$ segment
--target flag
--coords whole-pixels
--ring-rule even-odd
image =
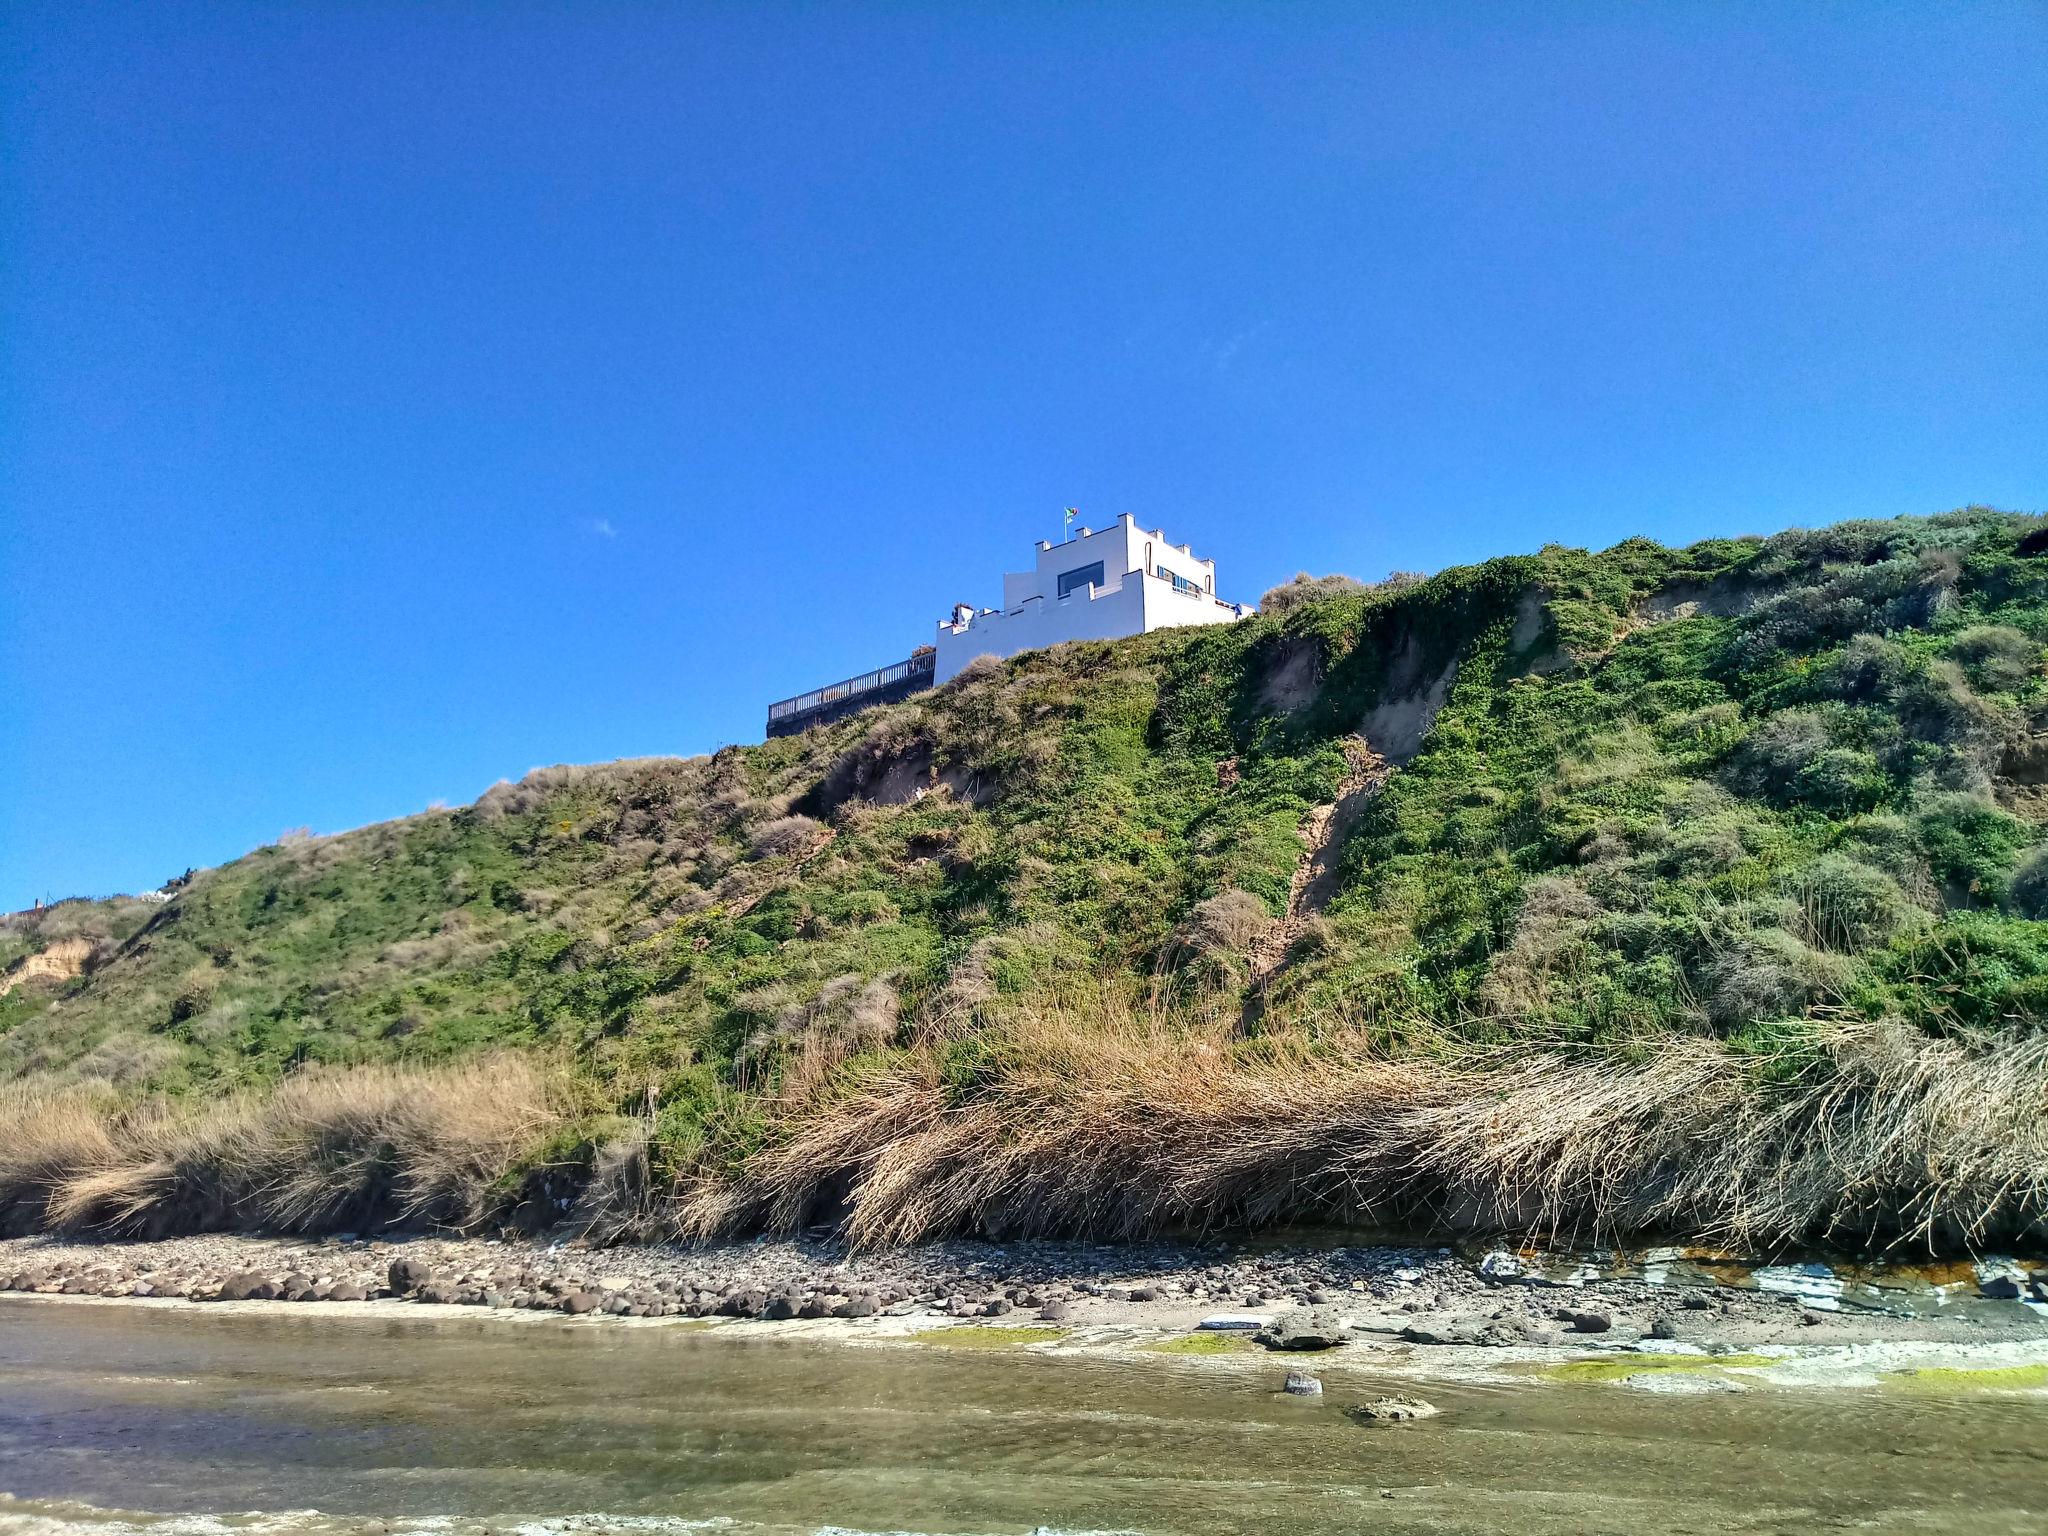
[[[1070,530],[1078,514],[1078,508],[1069,507],[1065,509],[1064,528]]]

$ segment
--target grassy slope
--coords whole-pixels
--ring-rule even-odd
[[[1759,1078],[1793,1075],[1841,1021],[1883,1020],[1972,1049],[2033,1034],[2048,998],[2048,882],[2040,872],[2030,736],[2047,720],[2048,556],[2039,519],[1973,511],[1668,550],[1640,540],[1597,554],[1559,549],[1452,571],[1409,589],[1331,597],[1236,625],[1038,652],[922,698],[797,737],[699,759],[545,770],[463,809],[272,848],[192,878],[169,905],[78,904],[0,925],[0,964],[67,933],[102,942],[87,976],[0,997],[0,1076],[44,1082],[105,1078],[124,1095],[200,1095],[271,1082],[308,1063],[442,1062],[504,1044],[543,1052],[577,1081],[592,1112],[639,1117],[656,1185],[775,1151],[801,1117],[913,1068],[958,1105],[1008,1092],[1049,1037],[1140,1018],[1237,1064],[1343,1056],[1443,1057],[1469,1044],[1521,1043],[1640,1062],[1702,1038]],[[1287,963],[1261,980],[1248,960],[1260,920],[1285,913],[1307,813],[1336,796],[1353,731],[1391,752],[1391,705],[1442,697],[1432,730],[1356,822],[1327,911],[1294,925]]]

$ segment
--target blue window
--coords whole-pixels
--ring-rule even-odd
[[[1093,587],[1103,585],[1104,567],[1100,560],[1089,565],[1061,574],[1058,579],[1057,594],[1062,600],[1075,590],[1083,586]]]

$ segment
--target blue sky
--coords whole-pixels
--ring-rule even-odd
[[[1670,540],[1981,503],[2048,509],[2048,17],[2043,5],[652,5],[37,5],[0,10],[0,904],[145,887],[306,826],[324,832],[467,798],[536,764],[703,750],[757,738],[767,701],[905,655],[955,599],[986,603],[1070,504],[1098,524],[1127,509],[1219,560],[1219,589],[1248,598],[1299,569],[1376,575],[1642,533]]]

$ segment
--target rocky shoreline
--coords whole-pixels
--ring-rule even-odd
[[[1374,1334],[1415,1344],[1525,1346],[1667,1340],[1709,1348],[1900,1341],[1981,1342],[2048,1339],[2048,1272],[2013,1267],[1929,1292],[1922,1305],[1858,1303],[1749,1285],[1608,1274],[1586,1265],[1559,1281],[1501,1254],[1461,1255],[1447,1248],[953,1242],[854,1255],[824,1239],[761,1240],[699,1247],[604,1247],[451,1237],[289,1239],[210,1235],[145,1242],[80,1241],[43,1237],[0,1240],[0,1291],[110,1298],[177,1298],[197,1302],[412,1302],[598,1317],[780,1319],[934,1318],[1189,1331],[1225,1313],[1282,1349]]]

